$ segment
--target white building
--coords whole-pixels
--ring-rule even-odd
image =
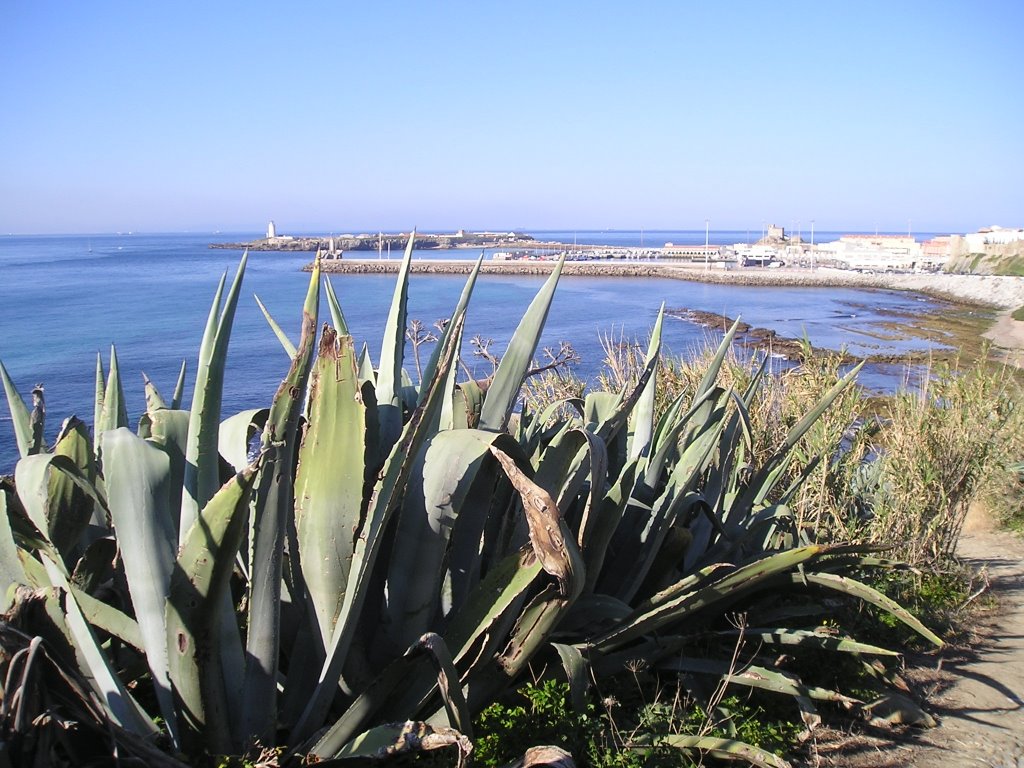
[[[977,233],[966,234],[964,238],[969,253],[981,253],[985,251],[984,245],[992,244],[996,245],[1012,243],[1024,239],[1024,229],[1018,228],[1009,229],[998,226],[994,226],[980,229]]]
[[[275,224],[272,219],[268,224],[266,239],[272,239],[276,237],[276,229]]]

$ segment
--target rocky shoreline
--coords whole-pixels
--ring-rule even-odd
[[[844,287],[912,291],[960,303],[1009,310],[1024,306],[1024,277],[1014,277],[936,273],[932,274],[869,274],[829,269],[808,270],[749,268],[729,270],[705,270],[702,265],[669,264],[654,262],[565,262],[563,276],[612,277],[658,277],[721,284],[762,286],[769,285],[797,287]],[[400,260],[327,259],[321,262],[322,271],[329,274],[384,274],[398,272]],[[481,274],[518,275],[546,275],[554,269],[555,261],[484,261],[481,268]],[[440,274],[469,274],[474,262],[470,260],[414,260],[409,267],[413,273]],[[303,267],[306,272],[312,268],[310,264]]]

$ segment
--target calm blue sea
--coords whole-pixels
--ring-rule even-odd
[[[144,410],[142,371],[169,397],[182,359],[187,360],[191,385],[200,338],[217,281],[226,270],[232,275],[242,253],[208,248],[210,242],[244,240],[260,236],[256,233],[64,236],[0,236],[0,358],[24,396],[39,382],[46,386],[48,440],[52,440],[64,418],[71,414],[92,422],[95,360],[99,351],[107,362],[111,344],[116,344],[132,421]],[[896,352],[919,348],[923,342],[881,340],[877,324],[886,319],[886,312],[927,307],[928,300],[909,294],[829,288],[780,288],[709,285],[664,279],[564,278],[559,286],[542,343],[553,346],[570,339],[584,360],[578,371],[589,378],[599,369],[601,334],[645,339],[663,302],[670,308],[695,308],[734,316],[792,337],[806,334],[815,345],[861,352]],[[230,347],[224,398],[224,416],[245,408],[267,405],[288,367],[288,358],[262,316],[252,296],[258,295],[281,325],[296,336],[308,275],[300,271],[310,254],[251,253]],[[469,313],[467,335],[494,339],[493,350],[501,353],[543,278],[484,276],[480,278]],[[394,283],[394,276],[342,275],[331,277],[357,344],[366,341],[376,361]],[[449,315],[463,286],[463,276],[412,276],[409,316],[430,324]],[[683,356],[715,341],[714,333],[680,320],[669,320],[664,335],[666,348]],[[639,246],[640,232],[542,232],[539,237]],[[0,400],[0,472],[10,472],[17,457],[6,400]],[[644,232],[644,244],[703,242],[704,232]],[[876,388],[894,387],[904,372],[876,370],[863,379]],[[474,258],[476,251],[423,251],[422,257]],[[736,232],[715,232],[711,242],[736,243]],[[466,364],[485,374],[482,362],[470,356]]]

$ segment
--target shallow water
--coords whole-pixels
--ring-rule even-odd
[[[145,371],[169,398],[182,360],[187,360],[191,383],[200,340],[216,285],[225,270],[232,276],[241,253],[207,248],[210,241],[235,239],[230,235],[174,235],[0,237],[0,358],[24,396],[36,382],[46,385],[48,418],[46,434],[51,441],[64,417],[73,413],[91,424],[96,353],[102,352],[106,366],[110,344],[115,342],[132,421],[144,408],[141,373]],[[847,348],[855,354],[894,353],[924,349],[928,341],[887,338],[882,324],[891,321],[890,312],[926,312],[934,303],[913,294],[833,288],[805,288],[714,285],[660,278],[563,278],[551,308],[542,346],[570,340],[583,359],[577,373],[592,378],[601,363],[600,335],[645,340],[660,307],[700,309],[729,316],[794,337],[807,336],[816,347]],[[267,404],[288,368],[288,359],[251,297],[256,293],[295,341],[309,275],[300,271],[310,254],[254,252],[250,256],[230,348],[223,414]],[[483,275],[477,284],[467,323],[466,339],[476,334],[494,339],[492,350],[500,354],[544,277]],[[377,358],[395,279],[392,275],[336,275],[331,278],[357,344],[367,341],[373,360]],[[466,279],[457,275],[412,275],[409,316],[430,325],[451,313]],[[665,324],[664,345],[669,352],[686,355],[716,342],[722,334],[676,318]],[[0,471],[9,471],[17,455],[7,408],[0,407]],[[877,389],[894,388],[904,375],[881,367],[862,376],[862,383]],[[466,349],[466,364],[483,376],[490,368]],[[476,251],[429,252],[430,257],[474,258]],[[330,319],[325,306],[320,319]]]

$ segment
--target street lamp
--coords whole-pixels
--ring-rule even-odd
[[[705,251],[705,271],[709,271],[709,219],[706,219],[705,222],[706,228]]]

